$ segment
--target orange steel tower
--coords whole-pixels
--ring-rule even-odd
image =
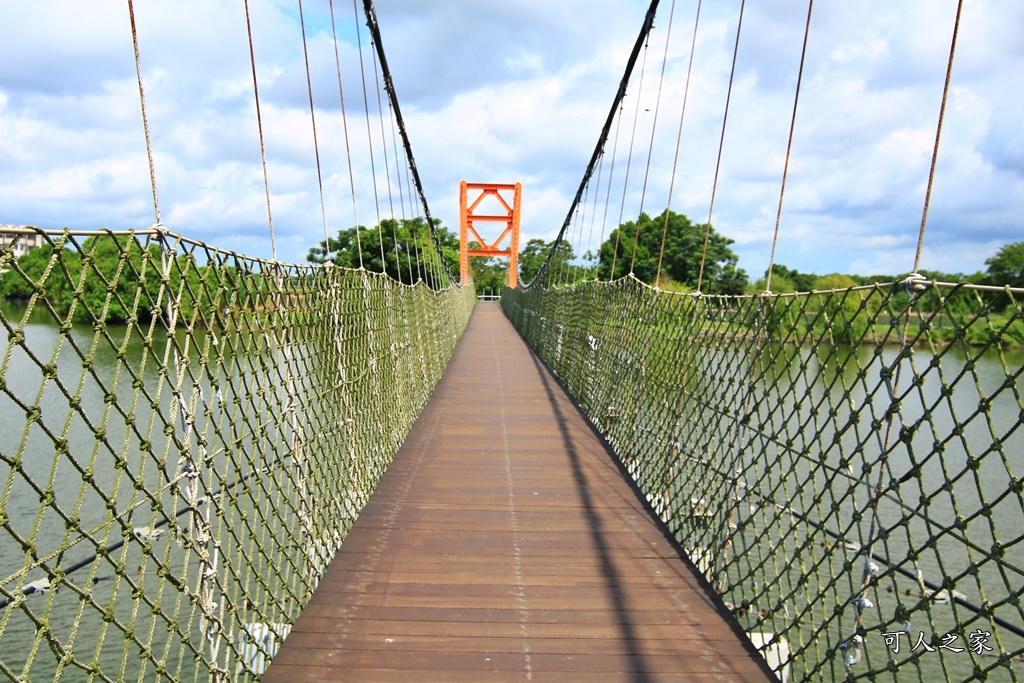
[[[469,256],[509,257],[508,285],[515,289],[518,279],[518,263],[521,193],[521,183],[509,184],[477,183],[469,183],[462,181],[460,185],[460,278],[463,285],[467,284],[470,276],[469,263]],[[490,244],[480,236],[473,224],[478,221],[504,223],[506,227],[499,237]],[[487,196],[494,196],[505,210],[505,215],[477,215],[473,213]],[[481,245],[481,249],[469,249],[469,234]],[[505,237],[511,235],[509,248],[505,250],[498,248]],[[480,191],[479,195],[470,203],[466,194],[471,190]],[[501,193],[512,191],[511,205]]]

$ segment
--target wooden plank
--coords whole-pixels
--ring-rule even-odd
[[[549,372],[530,352],[495,304],[479,304],[440,384],[265,675],[262,681],[488,681],[492,680],[627,681],[766,681],[775,679],[726,609],[673,542],[627,480],[608,449]]]

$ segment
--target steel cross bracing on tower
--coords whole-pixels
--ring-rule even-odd
[[[518,264],[521,200],[522,188],[521,183],[505,184],[468,183],[464,180],[460,184],[460,280],[462,285],[469,285],[471,277],[469,262],[470,256],[497,257],[509,257],[508,286],[514,289],[518,283]],[[504,223],[504,229],[497,238],[489,242],[481,236],[475,225],[476,222]],[[474,213],[480,204],[488,197],[493,197],[504,211],[502,215]],[[470,204],[468,197],[469,190],[481,192]],[[469,243],[470,234],[481,247],[470,248]],[[501,192],[513,192],[511,203],[502,196]],[[500,246],[507,236],[510,244],[507,249],[501,249]]]

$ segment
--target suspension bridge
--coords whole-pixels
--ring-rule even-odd
[[[10,680],[608,680],[865,680],[934,681],[1017,680],[1024,671],[1024,431],[1024,366],[1014,344],[1024,323],[1021,288],[931,279],[918,273],[962,12],[950,17],[952,35],[915,260],[901,279],[825,291],[772,293],[770,282],[787,178],[783,171],[764,291],[745,295],[718,293],[708,248],[719,177],[714,167],[703,241],[683,247],[700,256],[696,292],[668,292],[637,277],[641,249],[651,258],[650,283],[661,284],[665,250],[672,249],[671,190],[663,217],[615,223],[614,247],[594,265],[558,257],[562,242],[583,251],[619,177],[628,186],[633,153],[616,163],[621,125],[639,108],[647,57],[657,17],[667,56],[671,32],[695,44],[700,34],[700,2],[688,29],[652,0],[591,158],[557,238],[535,278],[504,289],[499,302],[478,303],[472,285],[456,275],[427,205],[371,0],[356,15],[363,81],[390,105],[376,138],[365,109],[369,148],[380,151],[372,185],[395,214],[343,244],[324,233],[321,264],[295,265],[248,256],[178,234],[162,222],[135,11],[128,1],[153,199],[153,226],[127,231],[13,228],[0,253],[6,345],[0,364],[0,674]],[[263,146],[257,50],[249,31],[253,102]],[[275,245],[271,181],[264,156],[268,230]],[[797,77],[786,162],[788,169],[801,89]],[[310,122],[316,139],[316,108],[306,59]],[[717,164],[729,128],[726,96]],[[734,41],[741,44],[744,4],[740,3]],[[16,245],[31,238],[42,245],[22,255]],[[814,28],[809,1],[804,41]]]

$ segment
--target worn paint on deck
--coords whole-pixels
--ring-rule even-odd
[[[605,444],[549,372],[529,350],[495,304],[479,304],[436,391],[362,513],[262,681],[602,681],[764,681],[775,679],[719,600],[681,554],[623,474]]]

